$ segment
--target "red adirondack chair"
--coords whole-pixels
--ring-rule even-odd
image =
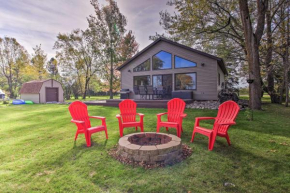
[[[116,118],[118,118],[119,124],[120,137],[122,137],[124,128],[133,127],[135,127],[137,132],[138,127],[140,127],[142,133],[144,131],[143,120],[144,114],[138,113],[136,113],[137,104],[132,100],[128,99],[126,99],[119,103],[120,113],[121,114],[116,115]],[[136,116],[137,114],[140,118],[140,121],[136,121]]]
[[[88,116],[87,106],[82,102],[78,101],[74,101],[76,102],[71,103],[69,107],[70,115],[71,113],[72,118],[71,122],[76,124],[77,128],[77,130],[75,136],[75,140],[77,140],[78,135],[83,133],[84,134],[86,139],[87,145],[89,148],[91,145],[91,135],[94,133],[102,131],[105,131],[106,137],[107,140],[108,138],[107,129],[106,124],[105,117],[95,116]],[[102,121],[102,125],[94,127],[91,127],[90,118],[99,119]]]
[[[198,117],[195,119],[195,123],[192,136],[191,142],[193,142],[195,134],[195,133],[199,133],[208,137],[209,138],[209,142],[208,149],[211,151],[213,149],[216,138],[216,136],[224,137],[227,139],[228,145],[231,145],[228,133],[227,131],[231,125],[235,125],[235,119],[237,116],[240,109],[238,104],[233,101],[227,101],[225,102],[219,106],[217,117]],[[214,125],[212,130],[201,127],[199,125],[200,120],[210,120],[208,119],[213,119],[215,120]]]
[[[161,126],[162,127],[166,127],[167,132],[168,130],[168,128],[175,128],[177,131],[177,136],[180,137],[181,137],[181,132],[183,132],[182,124],[183,118],[184,118],[188,115],[186,114],[184,114],[185,105],[186,105],[184,101],[178,98],[174,98],[167,103],[168,110],[169,111],[165,113],[161,113],[157,114],[157,132],[159,132]],[[167,114],[167,120],[166,122],[162,122],[160,117],[166,114]]]

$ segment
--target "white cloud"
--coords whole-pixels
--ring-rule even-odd
[[[58,33],[67,33],[77,28],[85,29],[87,26],[87,22],[86,17],[93,13],[93,8],[90,4],[89,0],[52,0],[48,1],[34,0],[0,0],[0,37],[7,36],[16,38],[28,51],[30,54],[33,52],[32,47],[36,47],[34,46],[42,43],[42,47],[48,55],[48,58],[55,56],[55,50],[52,49]],[[159,25],[160,15],[159,17],[159,12],[167,8],[166,4],[167,0],[117,0],[119,6],[121,11],[126,17],[128,21],[127,30],[133,30],[141,49],[150,44],[149,35],[154,35],[156,31],[162,34],[163,30]],[[99,0],[100,4],[106,3],[105,0]]]

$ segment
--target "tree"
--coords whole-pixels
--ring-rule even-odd
[[[52,57],[47,63],[46,68],[47,69],[49,73],[51,78],[55,78],[57,76],[58,72],[58,63],[56,59]]]
[[[84,84],[83,99],[85,99],[88,91],[90,81],[92,76],[97,72],[101,70],[103,66],[101,57],[100,48],[102,46],[99,42],[95,41],[96,37],[92,34],[90,30],[83,31],[78,29],[72,31],[72,33],[68,34],[58,34],[57,39],[53,48],[58,50],[56,56],[62,69],[68,74],[70,74],[75,77],[77,77],[77,83],[76,83],[82,92],[82,78],[84,78]]]
[[[119,71],[116,70],[121,64],[132,57],[133,57],[133,55],[137,53],[139,45],[136,41],[136,39],[131,30],[121,39],[115,50],[114,60],[115,62],[113,65],[113,71],[112,90],[114,91],[118,90],[120,87],[120,75]],[[110,72],[111,68],[111,65],[104,65],[104,67],[102,70],[102,77],[106,82],[110,82],[111,78],[112,77]]]
[[[38,79],[41,80],[46,74],[45,65],[47,58],[47,56],[41,48],[41,44],[38,46],[37,44],[35,48],[33,48],[34,52],[33,56],[32,54],[32,59],[31,61],[32,65],[35,69],[37,74],[38,74]]]
[[[263,34],[265,22],[266,12],[268,8],[268,0],[257,0],[257,18],[255,30],[252,22],[254,15],[251,15],[249,9],[248,1],[243,0],[239,0],[239,5],[240,11],[243,27],[245,42],[247,54],[247,60],[249,67],[249,79],[254,80],[250,85],[250,108],[260,110],[261,108],[261,80],[260,65],[259,48],[261,39]]]
[[[110,98],[113,99],[113,93],[114,71],[114,63],[118,63],[115,51],[122,38],[125,31],[125,27],[127,23],[125,16],[121,13],[117,5],[117,3],[113,0],[107,0],[108,5],[104,6],[100,6],[97,0],[91,0],[91,3],[95,11],[95,15],[91,15],[87,18],[89,25],[90,30],[94,35],[96,41],[102,43],[102,51],[104,58],[103,62],[106,64],[110,63],[109,70],[110,82],[109,80],[110,86]]]
[[[268,1],[256,1],[256,3],[252,1],[249,4],[246,0],[235,1],[229,0],[225,1],[211,0],[206,1],[202,0],[189,1],[181,0],[173,0],[168,2],[168,5],[174,6],[178,13],[171,14],[166,11],[160,13],[161,19],[160,24],[173,39],[189,46],[195,45],[197,48],[200,44],[200,48],[204,49],[216,47],[215,51],[211,51],[212,54],[219,53],[219,50],[224,50],[224,54],[227,54],[229,62],[226,65],[232,64],[236,70],[236,68],[248,70],[250,75],[249,79],[254,79],[254,83],[249,87],[253,88],[250,92],[250,106],[254,109],[261,109],[261,79],[260,68],[259,47],[263,32],[265,21],[265,16],[267,9]],[[235,66],[236,62],[240,65]],[[257,19],[253,18],[257,15]]]
[[[8,85],[8,89],[10,93],[10,97],[12,98],[16,97],[17,88],[20,86],[21,78],[21,74],[23,70],[28,63],[28,54],[24,47],[19,44],[15,38],[5,37],[4,39],[0,38],[0,75],[6,78],[7,83]]]

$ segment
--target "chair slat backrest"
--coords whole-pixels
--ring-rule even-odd
[[[180,117],[184,112],[185,106],[186,106],[185,102],[181,99],[177,98],[175,98],[171,100],[167,103],[168,111],[168,121],[171,122],[178,122],[180,118]]]
[[[135,95],[139,95],[139,87],[137,86],[133,86],[133,90]]]
[[[85,122],[85,127],[90,129],[91,125],[89,118],[86,104],[83,104],[85,103],[78,101],[74,101],[76,102],[71,103],[69,107],[69,110],[71,115],[74,120],[83,121]]]
[[[153,86],[148,86],[146,87],[147,89],[147,94],[149,95],[153,95],[154,93]]]
[[[142,95],[146,95],[147,93],[145,87],[146,86],[139,86],[139,94]]]
[[[124,122],[135,122],[136,120],[136,111],[137,105],[133,100],[129,99],[126,99],[119,103],[119,105],[120,111],[123,123]]]
[[[220,123],[231,122],[235,121],[236,118],[239,112],[240,108],[238,104],[236,102],[232,101],[227,101],[223,103],[219,106],[219,108],[218,113],[215,121],[216,123]],[[226,126],[222,126],[219,128],[219,132],[226,132],[229,127],[228,125],[224,125]]]

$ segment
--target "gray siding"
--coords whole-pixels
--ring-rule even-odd
[[[218,93],[222,88],[222,83],[225,83],[225,76],[223,72],[219,66],[218,67],[218,72],[220,75],[220,85],[218,85],[218,80],[217,83],[217,87]]]
[[[129,88],[132,92],[130,95],[130,98],[139,99],[139,96],[135,96],[133,92],[133,78],[134,76],[149,75],[151,76],[151,85],[152,83],[152,75],[167,74],[172,74],[173,82],[173,91],[174,89],[174,74],[177,73],[196,72],[197,76],[197,89],[193,91],[195,100],[217,100],[217,95],[218,91],[217,84],[218,68],[219,68],[216,60],[207,57],[190,51],[168,43],[161,41],[151,48],[139,56],[121,69],[121,89]],[[172,69],[162,70],[152,70],[152,56],[162,50],[168,52],[172,54]],[[174,54],[185,59],[195,62],[197,65],[197,67],[187,68],[174,69]],[[151,64],[151,71],[133,72],[133,68],[137,66],[146,60],[150,58]],[[222,72],[220,76],[225,76]],[[202,62],[206,65],[201,66]]]

